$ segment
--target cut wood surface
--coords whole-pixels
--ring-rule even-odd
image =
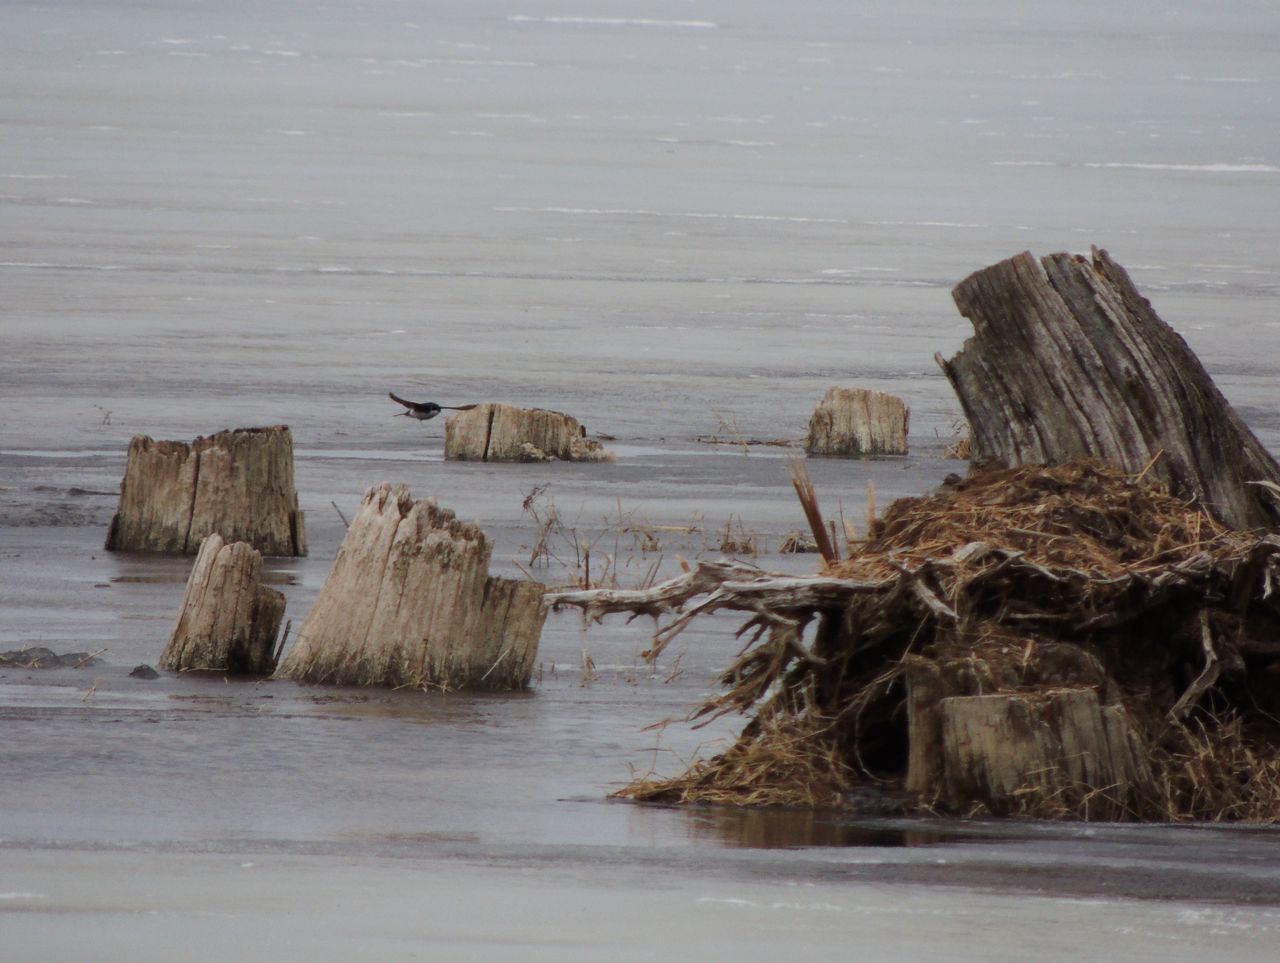
[[[405,487],[384,484],[366,492],[322,589],[277,674],[300,681],[331,684],[500,689],[522,688],[530,678],[545,615],[541,584],[489,576],[491,543],[476,525],[464,523],[432,500],[414,501]]]
[[[1239,529],[1280,525],[1280,499],[1263,482],[1280,483],[1280,466],[1238,417],[1184,341],[1156,313],[1123,269],[1103,251],[1094,249],[1092,260],[1059,252],[1036,261],[1028,252],[977,272],[958,284],[952,293],[960,312],[973,322],[975,334],[951,360],[937,359],[954,387],[970,425],[973,462],[1002,465],[1059,464],[1084,456],[1102,459],[1134,475],[1146,472],[1166,482],[1178,496],[1199,498],[1219,519]]]
[[[526,409],[504,404],[483,404],[451,416],[446,422],[444,452],[446,459],[467,461],[532,462],[555,460],[588,462],[613,460],[614,456],[596,441],[587,439],[584,427],[573,416],[544,409]]]
[[[1122,706],[1104,706],[1093,689],[1064,689],[1038,695],[993,695],[946,698],[940,701],[944,763],[944,796],[952,808],[960,810],[980,804],[993,814],[1004,815],[1030,810],[1043,813],[1047,807],[1060,806],[1063,814],[1078,814],[1091,819],[1122,819],[1146,810],[1155,794],[1152,774],[1141,741],[1136,737]]]
[[[269,675],[275,668],[275,645],[286,602],[283,594],[262,584],[262,556],[245,542],[228,543],[215,532],[204,539],[189,577],[177,622],[159,662],[161,668],[178,671],[214,670],[237,674]]]
[[[156,441],[142,434],[131,439],[119,503],[105,543],[108,550],[195,554],[206,536],[216,532],[229,542],[245,541],[266,556],[297,556],[306,555],[305,525],[294,485],[292,437],[287,426],[222,431],[192,442]]]
[[[810,419],[805,447],[808,454],[847,457],[908,454],[907,439],[909,423],[909,410],[901,398],[886,393],[859,388],[832,387],[828,389]]]

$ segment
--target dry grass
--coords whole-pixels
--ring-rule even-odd
[[[655,779],[649,774],[633,781],[614,795],[641,801],[711,804],[800,806],[818,808],[838,808],[855,783],[852,772],[842,760],[834,743],[811,717],[778,716],[774,718],[758,739],[740,741],[722,755],[694,763],[683,775],[668,779]]]
[[[818,549],[817,545],[812,536],[807,533],[799,531],[793,531],[784,535],[779,543],[778,552],[782,554],[816,553]]]
[[[524,548],[528,555],[514,563],[527,578],[561,587],[584,589],[618,588],[625,577],[637,588],[651,587],[668,552],[684,551],[693,555],[710,554],[754,558],[768,550],[766,537],[748,528],[740,516],[732,515],[719,527],[712,527],[696,516],[684,525],[655,524],[617,502],[616,511],[605,515],[593,523],[580,518],[565,519],[547,485],[534,486],[524,497],[521,509],[533,524],[532,541]],[[565,573],[558,579],[547,572],[557,569]]]
[[[828,573],[853,578],[887,574],[901,564],[948,556],[967,545],[981,543],[1019,554],[1026,562],[1104,580],[1132,573],[1153,573],[1206,552],[1215,557],[1230,558],[1245,552],[1257,539],[1252,534],[1228,530],[1197,507],[1152,484],[1134,484],[1123,474],[1095,463],[1079,462],[1053,469],[1012,469],[983,473],[937,495],[897,500],[873,526],[866,550]]]
[[[971,432],[968,422],[962,417],[956,417],[951,423],[949,438],[944,444],[943,453],[944,458],[968,461],[972,455]]]
[[[1234,713],[1224,717],[1216,717],[1206,713],[1198,716],[1188,724],[1172,727],[1164,736],[1155,754],[1161,773],[1160,785],[1165,815],[1169,820],[1280,822],[1280,759],[1274,751],[1270,732],[1250,732],[1243,717]]]

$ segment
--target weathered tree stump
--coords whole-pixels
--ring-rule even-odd
[[[106,539],[107,550],[195,554],[206,536],[216,532],[228,541],[245,541],[266,556],[299,556],[307,554],[305,528],[294,485],[292,438],[287,426],[226,430],[207,437],[197,437],[194,442],[156,441],[142,434],[131,439],[119,503]]]
[[[858,388],[831,387],[811,415],[805,447],[808,454],[848,457],[907,454],[907,438],[909,423],[909,409],[900,398],[886,393]]]
[[[444,688],[515,689],[528,684],[545,615],[541,584],[488,576],[492,545],[476,525],[459,522],[452,511],[438,507],[434,500],[413,501],[405,487],[384,484],[366,492],[322,589],[277,674],[303,682]]]
[[[1116,819],[1141,813],[1155,794],[1152,774],[1143,749],[1122,706],[1104,706],[1093,689],[1065,689],[1034,695],[994,695],[945,698],[940,702],[944,763],[944,799],[957,810],[980,802],[996,815],[1025,812],[1037,815],[1072,814],[1093,819]]]
[[[276,668],[275,645],[286,602],[282,593],[261,584],[262,555],[245,542],[228,543],[215,532],[204,539],[190,575],[176,624],[159,662],[161,668],[173,671],[214,670],[235,674],[268,675]]]
[[[907,685],[908,749],[904,789],[923,801],[945,797],[949,791],[946,775],[949,763],[954,769],[944,737],[944,704],[948,699],[993,693],[1006,694],[1012,691],[1064,689],[1094,691],[1107,705],[1119,701],[1118,688],[1097,658],[1077,645],[1048,641],[1027,645],[1019,659],[994,662],[955,653],[930,658],[912,654],[903,659]],[[998,798],[989,786],[982,802],[1007,806],[1012,801]]]
[[[585,428],[573,416],[544,409],[525,409],[503,404],[483,404],[451,416],[445,424],[444,458],[451,460],[518,462],[534,462],[554,460],[589,462],[612,461],[615,456],[597,442],[586,438]]]
[[[1134,475],[1147,471],[1167,483],[1176,495],[1199,498],[1220,520],[1239,529],[1280,525],[1280,500],[1260,482],[1280,483],[1280,467],[1235,413],[1190,349],[1137,291],[1125,270],[1096,248],[1091,260],[1059,252],[1036,261],[1028,252],[975,273],[957,285],[952,294],[960,312],[973,322],[975,334],[952,360],[937,359],[955,389],[971,427],[972,461],[994,465],[1059,464],[1081,457],[1101,458]]]

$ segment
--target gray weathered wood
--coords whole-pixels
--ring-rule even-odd
[[[947,692],[941,668],[934,660],[917,656],[909,656],[904,662],[907,685],[907,704],[909,744],[904,789],[916,798],[928,800],[937,796],[942,790],[944,767],[941,702]]]
[[[498,689],[520,688],[530,679],[545,614],[540,584],[493,577],[488,574],[492,545],[477,525],[463,523],[432,500],[414,501],[405,487],[384,484],[365,493],[323,587],[277,674],[300,681],[335,684]]]
[[[1065,689],[1034,695],[989,695],[946,698],[940,701],[944,764],[944,799],[956,809],[980,802],[995,814],[1060,810],[1097,819],[1116,819],[1139,812],[1155,793],[1150,766],[1121,706],[1103,706],[1093,689]]]
[[[597,442],[586,438],[585,428],[573,416],[544,409],[525,409],[503,404],[483,404],[451,416],[446,422],[444,452],[446,459],[468,461],[531,462],[554,460],[591,462],[613,460],[614,456]]]
[[[226,543],[216,532],[205,538],[192,568],[174,629],[160,659],[160,668],[179,671],[214,670],[238,674],[268,675],[275,669],[275,643],[285,608],[285,596],[261,583],[262,555],[245,542]]]
[[[292,438],[287,426],[223,431],[191,442],[159,441],[140,435],[131,439],[119,502],[106,539],[107,550],[195,554],[206,536],[215,532],[230,542],[245,541],[267,556],[297,556],[306,555],[305,525],[294,485]]]
[[[1160,319],[1123,269],[1097,248],[1091,260],[1059,252],[1036,261],[1028,252],[972,274],[953,289],[958,310],[973,322],[975,334],[953,359],[937,359],[954,387],[970,425],[973,462],[997,464],[1057,464],[1081,457],[1098,457],[1136,475],[1145,470],[1168,483],[1175,494],[1199,498],[1220,519],[1238,529],[1280,525],[1280,499],[1258,481],[1280,483],[1280,467],[1235,413],[1182,338]]]
[[[805,447],[808,454],[851,457],[881,455],[906,455],[910,411],[900,398],[886,393],[859,388],[832,387],[828,389],[810,419]]]

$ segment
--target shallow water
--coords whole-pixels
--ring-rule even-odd
[[[70,869],[110,878],[116,854],[153,853],[130,866],[178,889],[200,854],[280,853],[374,889],[389,885],[383,860],[411,860],[426,880],[466,863],[469,883],[526,898],[521,873],[551,874],[552,891],[589,903],[594,883],[642,902],[649,875],[741,885],[766,904],[795,882],[876,902],[857,886],[898,882],[918,932],[966,958],[995,958],[1054,914],[1028,896],[1182,899],[1197,909],[1124,908],[1143,946],[1249,958],[1275,920],[1204,912],[1207,902],[1277,904],[1277,842],[1271,831],[855,822],[832,815],[682,811],[604,801],[635,770],[671,771],[732,734],[732,727],[644,729],[697,703],[735,648],[732,619],[696,624],[655,672],[640,663],[648,626],[611,622],[584,632],[570,613],[549,619],[533,690],[509,697],[337,691],[167,675],[148,683],[126,675],[163,649],[190,562],[101,551],[131,434],[184,439],[243,424],[290,424],[312,556],[268,564],[298,623],[319,589],[350,514],[368,485],[392,480],[480,522],[495,539],[495,570],[527,565],[535,527],[520,505],[535,489],[634,585],[653,566],[716,553],[724,525],[761,535],[763,566],[807,571],[810,559],[773,555],[782,534],[803,527],[779,449],[706,446],[700,435],[798,438],[824,389],[835,383],[892,390],[912,406],[912,457],[873,463],[809,462],[821,501],[860,526],[870,480],[878,504],[931,488],[957,466],[940,458],[958,409],[932,355],[953,353],[970,331],[948,292],[968,272],[1020,251],[1108,249],[1183,336],[1265,444],[1280,449],[1280,240],[1273,199],[1280,183],[1280,14],[1255,4],[1083,3],[1061,13],[1011,4],[676,2],[435,6],[216,1],[103,10],[85,4],[7,5],[0,49],[0,646],[101,652],[97,667],[0,674],[5,733],[0,869],[68,882]],[[457,465],[440,461],[442,423],[398,419],[386,391],[443,402],[502,401],[567,410],[615,440],[615,465]],[[54,947],[39,913],[84,909],[71,895],[0,901],[35,946]],[[812,914],[782,913],[728,943],[742,959]],[[902,951],[844,904],[833,933]],[[1076,944],[1105,954],[1118,929],[1080,927]],[[1001,937],[976,924],[978,905],[1011,921]],[[473,918],[518,944],[536,931]],[[306,871],[290,862],[274,879],[292,887]],[[656,532],[661,551],[641,552],[637,530]],[[579,923],[589,953],[608,940]],[[163,959],[165,927],[147,945]]]

